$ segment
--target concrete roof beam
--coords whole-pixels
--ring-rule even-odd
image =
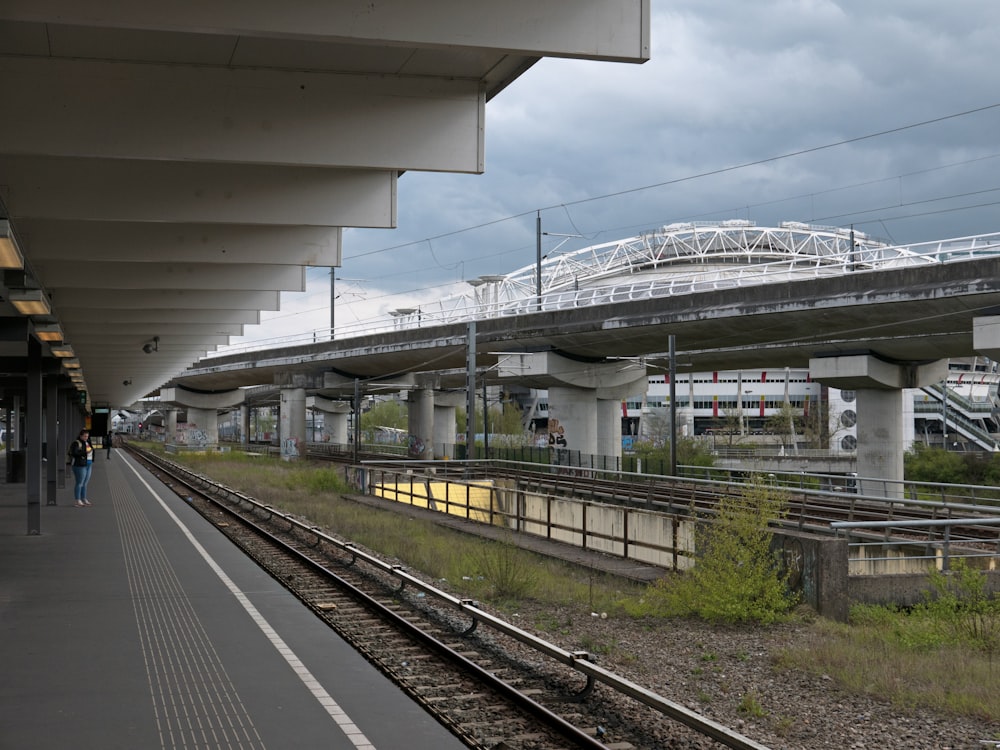
[[[33,262],[74,261],[82,257],[94,262],[158,262],[166,259],[173,263],[262,264],[318,266],[340,266],[343,228],[323,226],[288,226],[196,223],[186,224],[173,223],[167,229],[156,223],[37,219],[26,218],[18,221],[18,238],[30,251]]]
[[[502,3],[470,3],[466,0],[384,0],[378,3],[314,3],[294,0],[282,3],[279,13],[269,0],[216,0],[211,3],[185,3],[179,7],[115,2],[111,0],[6,0],[4,17],[25,22],[47,22],[56,17],[61,23],[82,26],[114,26],[131,31],[168,29],[193,36],[213,35],[234,37],[216,51],[217,59],[205,58],[205,64],[253,65],[254,43],[265,37],[281,37],[265,41],[301,45],[302,41],[343,42],[361,49],[365,45],[426,48],[470,52],[475,49],[502,50],[537,55],[574,57],[613,61],[643,62],[649,58],[650,0],[572,0],[573,12],[567,11],[568,0],[506,0]],[[44,54],[43,40],[38,40],[38,54]],[[414,74],[408,67],[403,72]]]
[[[8,209],[13,217],[136,222],[198,223],[202,222],[253,225],[305,225],[309,226],[391,228],[396,224],[397,171],[325,169],[249,164],[233,164],[26,156],[9,154],[0,156],[0,172],[8,184],[18,185],[4,197]],[[167,226],[164,231],[169,238],[171,231]]]
[[[947,360],[939,360],[928,363],[892,363],[870,355],[847,355],[843,356],[812,358],[809,367],[812,379],[829,386],[852,390],[872,389],[879,390],[900,390],[906,388],[914,388],[942,382],[947,377],[948,365]]]
[[[161,389],[160,399],[162,403],[171,404],[188,408],[205,409],[222,409],[237,406],[244,402],[244,392],[240,390],[212,393],[204,393],[169,387]]]

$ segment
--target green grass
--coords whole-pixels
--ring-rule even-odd
[[[185,454],[170,457],[198,472],[274,506],[303,517],[333,534],[353,541],[438,580],[443,589],[486,602],[502,611],[516,613],[519,603],[530,600],[546,603],[558,614],[541,616],[532,624],[545,632],[568,633],[575,617],[591,617],[592,612],[607,612],[609,617],[634,618],[655,625],[666,621],[661,590],[622,582],[528,553],[509,543],[491,543],[394,512],[378,510],[340,497],[348,492],[335,468],[305,461],[292,463],[264,457],[249,458],[237,453],[218,454]],[[855,606],[847,625],[809,616],[802,621],[809,634],[802,645],[785,648],[776,656],[775,669],[795,669],[832,678],[847,691],[871,695],[903,707],[995,720],[1000,714],[1000,666],[996,657],[995,636],[1000,630],[1000,604],[995,599],[977,603],[975,620],[953,591],[932,603],[906,611],[891,608]],[[742,698],[741,710],[750,718],[766,715],[759,695],[749,693]],[[617,650],[615,642],[592,642],[592,651],[606,653]],[[953,584],[972,590],[975,575],[955,576]],[[704,646],[703,665],[713,664],[716,654]]]
[[[948,645],[930,635],[936,628],[924,618],[899,611],[888,611],[877,619],[866,615],[846,625],[821,619],[812,624],[809,641],[794,649],[787,649],[778,657],[778,668],[793,668],[831,677],[850,691],[879,697],[899,706],[914,709],[930,709],[947,713],[995,720],[1000,714],[1000,694],[995,687],[1000,681],[1000,666],[992,664],[988,655],[968,644],[954,643]]]

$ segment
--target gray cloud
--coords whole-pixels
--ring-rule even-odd
[[[541,210],[546,231],[587,235],[566,248],[610,240],[673,221],[748,218],[767,225],[784,219],[850,226],[900,242],[930,240],[1000,230],[998,167],[1000,108],[801,155],[703,177],[699,175],[1000,103],[996,64],[1000,3],[910,0],[827,2],[821,1],[653,0],[652,59],[643,65],[544,59],[487,105],[485,175],[405,174],[399,182],[399,227],[393,231],[349,230],[345,235],[344,276],[369,279],[369,296],[381,299],[393,292],[408,292],[406,300],[439,297],[443,286],[488,273],[505,273],[534,262],[536,211]],[[319,270],[310,275],[310,285],[325,283]]]

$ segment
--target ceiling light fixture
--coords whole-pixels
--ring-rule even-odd
[[[159,336],[154,336],[151,342],[147,342],[143,344],[142,349],[147,355],[155,351],[158,351]]]
[[[67,343],[62,343],[60,344],[50,344],[50,353],[55,357],[61,358],[74,357],[75,353],[71,344]]]
[[[35,324],[34,329],[35,335],[39,340],[49,342],[61,342],[63,339],[63,333],[59,324]]]
[[[47,299],[42,289],[36,288],[32,289],[11,289],[8,293],[8,299],[15,308],[23,315],[47,315],[51,313],[51,308]]]
[[[11,269],[19,269],[23,268],[24,264],[23,254],[21,252],[8,220],[0,220],[0,268]]]

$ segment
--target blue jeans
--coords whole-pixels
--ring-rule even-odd
[[[86,499],[86,488],[90,478],[92,470],[92,463],[82,466],[74,466],[72,467],[76,482],[74,489],[74,499],[79,501]]]

